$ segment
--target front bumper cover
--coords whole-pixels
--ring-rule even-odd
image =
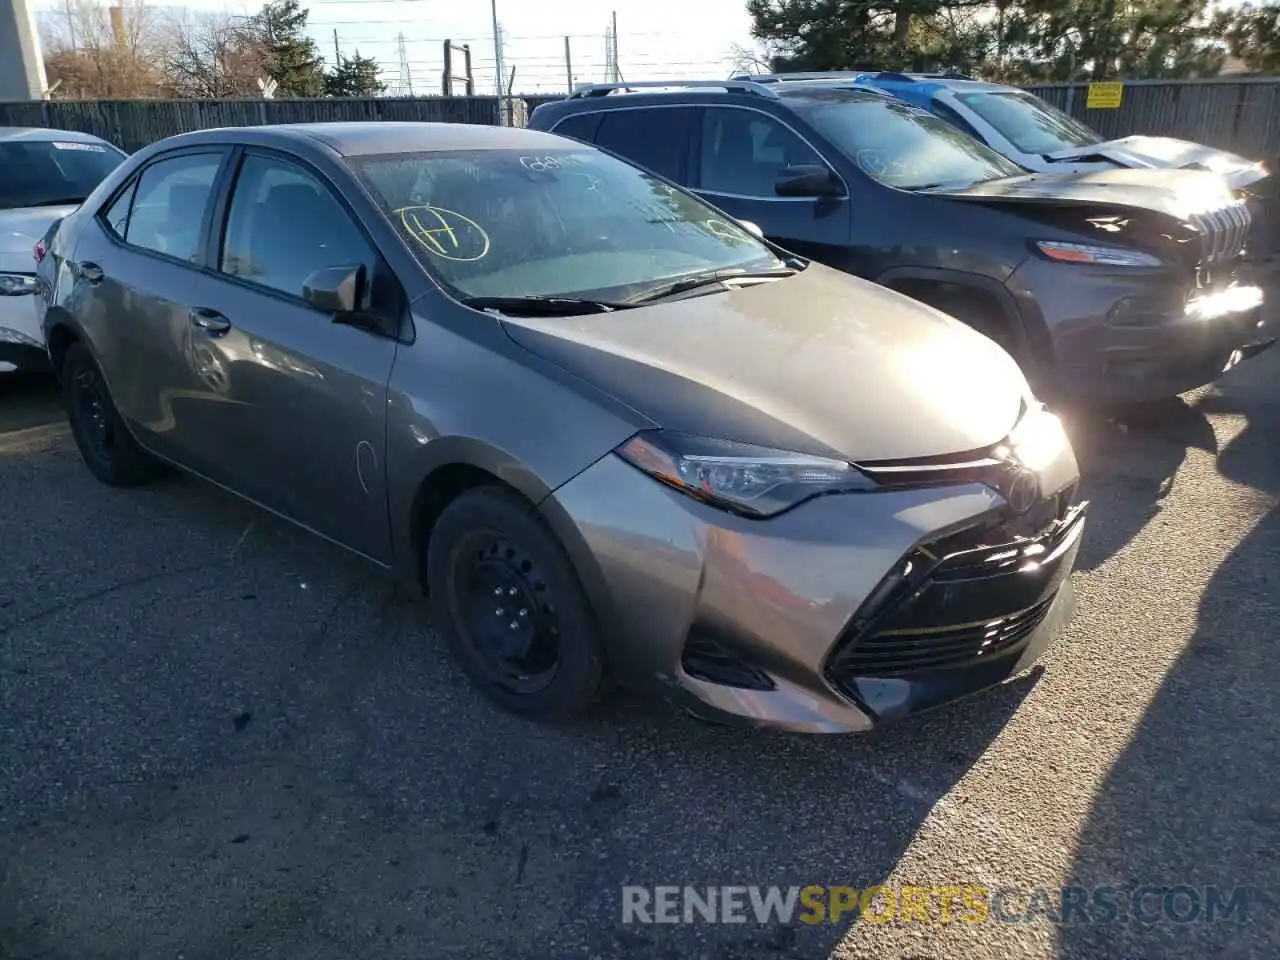
[[[650,479],[617,457],[608,456],[555,492],[546,510],[572,524],[574,535],[565,539],[578,566],[600,574],[583,578],[600,617],[612,673],[623,685],[660,690],[694,714],[717,721],[825,733],[866,731],[884,720],[927,709],[993,685],[1029,666],[1061,631],[1073,608],[1069,577],[1079,546],[1084,510],[1053,522],[1066,530],[1053,554],[1039,557],[1050,577],[1033,578],[1014,568],[980,570],[981,576],[1036,580],[1040,592],[1024,605],[1025,593],[1006,592],[995,578],[983,586],[955,581],[944,588],[958,603],[929,604],[944,630],[999,623],[1035,605],[1034,620],[996,651],[973,643],[972,656],[884,675],[835,670],[877,630],[867,617],[903,609],[903,598],[886,595],[884,584],[923,548],[949,548],[937,561],[987,545],[981,538],[998,530],[1010,510],[1002,497],[986,484],[964,483],[951,486],[820,497],[768,521],[747,520],[699,503]],[[1079,472],[1069,449],[1040,473],[1047,503],[1072,500]],[[710,643],[745,670],[734,682],[712,682],[705,670],[691,668],[689,649]],[[1022,548],[1033,547],[1033,538],[1017,537]]]

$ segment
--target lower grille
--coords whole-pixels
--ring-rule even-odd
[[[1018,518],[1006,516],[920,546],[872,593],[834,648],[826,668],[827,679],[852,696],[859,678],[895,678],[978,664],[1019,651],[1043,621],[1071,569],[1071,561],[1081,533],[1085,504],[1073,506],[1074,486]]]
[[[685,673],[692,677],[710,683],[744,689],[763,690],[775,689],[775,685],[769,676],[728,651],[711,636],[712,631],[700,624],[695,624],[689,633],[682,656],[681,666]]]
[[[843,670],[854,675],[874,677],[896,677],[931,670],[963,666],[981,659],[1013,652],[1022,646],[1046,616],[1053,601],[1050,597],[1025,610],[995,620],[928,631],[888,631],[872,634],[860,640],[842,665]]]

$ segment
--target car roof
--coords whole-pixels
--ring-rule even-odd
[[[800,81],[774,84],[752,90],[753,84],[728,81],[724,87],[713,81],[690,81],[670,80],[629,87],[620,84],[613,91],[600,88],[598,96],[576,96],[546,103],[536,109],[535,114],[543,118],[557,118],[578,112],[592,112],[665,103],[672,105],[693,105],[699,103],[730,103],[760,107],[773,103],[789,111],[797,101],[813,102],[839,100],[881,99],[888,96],[887,92],[863,85]]]
[[[311,123],[219,128],[178,135],[160,142],[164,148],[211,143],[241,143],[246,145],[281,146],[321,143],[344,157],[383,154],[465,150],[553,148],[564,144],[563,138],[524,128],[455,123],[377,121]]]
[[[859,79],[859,82],[890,90],[904,88],[909,88],[922,92],[926,91],[931,92],[941,89],[948,89],[960,92],[993,92],[1017,90],[1017,88],[1002,84],[970,79],[923,77],[907,77],[903,79],[892,77],[879,77],[872,73]]]
[[[108,142],[96,136],[78,131],[47,128],[25,127],[14,127],[0,126],[0,142],[21,140],[39,142],[73,142],[103,144]]]

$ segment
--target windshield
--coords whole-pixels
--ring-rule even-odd
[[[376,156],[351,161],[426,268],[455,293],[467,297],[568,297],[621,301],[684,277],[713,272],[769,270],[783,266],[769,248],[736,223],[695,198],[622,161],[591,149],[581,147],[532,153],[498,150]]]
[[[947,122],[903,102],[879,97],[875,98],[813,101],[796,108],[815,128],[851,157],[862,171],[878,181],[900,189],[918,189],[946,185],[964,185],[1021,174],[1021,168]]]
[[[1046,154],[1068,149],[1093,145],[1103,141],[1100,136],[1083,124],[1037,97],[1020,91],[1002,91],[962,94],[957,99],[993,127],[1022,153]]]
[[[86,142],[17,140],[0,142],[0,209],[4,209],[78,203],[87,197],[107,175],[125,159],[124,154],[109,145]]]

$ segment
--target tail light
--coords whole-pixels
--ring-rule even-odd
[[[47,252],[47,247],[43,241],[39,241],[35,244],[34,251],[34,258],[36,263],[38,264],[42,262]]]

